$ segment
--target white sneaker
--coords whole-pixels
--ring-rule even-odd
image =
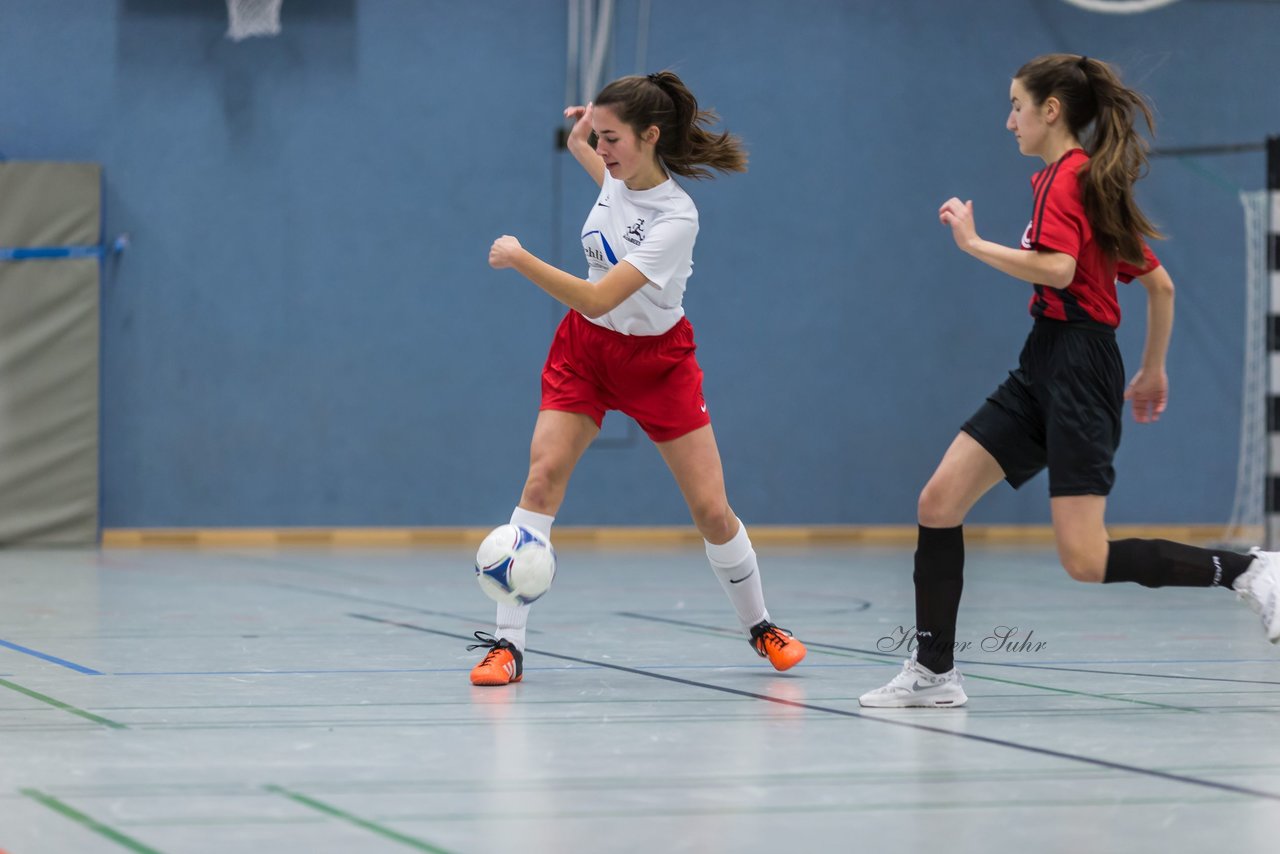
[[[1255,558],[1249,569],[1235,580],[1233,586],[1239,597],[1261,616],[1264,629],[1270,642],[1274,644],[1280,643],[1280,552],[1268,552],[1254,547],[1250,552]]]
[[[936,674],[918,663],[914,654],[904,664],[903,670],[885,686],[863,694],[859,699],[860,706],[875,708],[898,708],[911,707],[952,708],[962,706],[968,701],[962,686],[963,678],[955,668],[943,674]]]

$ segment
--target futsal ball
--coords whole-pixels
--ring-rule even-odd
[[[476,576],[482,590],[499,604],[515,605],[532,603],[548,591],[555,574],[556,560],[554,551],[547,540],[539,533],[527,527],[508,524],[495,529],[485,537],[478,550],[475,565]]]

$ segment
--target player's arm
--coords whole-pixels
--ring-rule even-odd
[[[1172,330],[1174,313],[1174,285],[1163,265],[1137,278],[1147,292],[1147,330],[1141,367],[1127,388],[1125,397],[1132,402],[1134,417],[1140,423],[1156,421],[1167,405],[1168,385],[1165,363]]]
[[[611,311],[646,284],[648,278],[624,259],[614,266],[599,282],[593,283],[565,272],[543,261],[524,249],[514,237],[502,236],[491,246],[489,264],[496,269],[513,268],[560,302],[589,318],[599,317]]]
[[[1067,253],[1044,250],[1028,251],[1005,246],[982,239],[977,235],[974,221],[972,201],[963,202],[953,197],[943,204],[939,212],[940,222],[951,227],[953,238],[960,249],[1001,272],[1026,282],[1043,285],[1057,289],[1065,289],[1073,280],[1076,268],[1076,259]]]
[[[1056,289],[1064,289],[1073,281],[1077,260],[1068,254],[1044,250],[1027,251],[1005,246],[977,238],[964,251],[999,271],[1023,281]]]
[[[583,107],[577,106],[566,108],[564,117],[576,120],[567,140],[567,148],[593,179],[597,186],[602,186],[605,172],[604,162],[591,145],[590,139],[592,132],[592,104]]]

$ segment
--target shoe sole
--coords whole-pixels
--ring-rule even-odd
[[[471,682],[472,685],[484,687],[497,687],[522,681],[522,675],[513,679],[509,680],[498,678],[479,678],[472,677]]]
[[[863,697],[859,697],[859,705],[866,708],[955,708],[965,705],[968,699],[967,695],[961,691],[956,694],[938,694],[922,697],[872,698],[868,700]]]
[[[776,671],[783,672],[790,669],[801,662],[805,658],[805,654],[803,652],[800,656],[789,662],[778,663],[770,659],[770,662]]]
[[[863,702],[860,698],[859,703],[862,708],[929,708],[950,709],[963,707],[967,702],[967,697],[957,701],[921,701],[897,703],[886,703],[880,704]]]

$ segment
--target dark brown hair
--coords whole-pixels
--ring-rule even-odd
[[[1071,54],[1049,54],[1026,63],[1015,75],[1038,106],[1053,95],[1060,101],[1069,130],[1081,141],[1091,159],[1079,174],[1085,211],[1100,247],[1109,255],[1137,265],[1143,262],[1141,237],[1163,237],[1138,207],[1133,196],[1133,184],[1145,173],[1148,146],[1135,125],[1140,114],[1153,136],[1155,127],[1151,107],[1140,93],[1125,86],[1114,69],[1104,61]],[[1087,143],[1084,132],[1093,126]]]
[[[594,100],[595,105],[608,107],[638,134],[651,126],[658,126],[660,133],[657,145],[657,155],[665,166],[680,176],[699,179],[713,177],[710,170],[746,172],[747,154],[741,140],[727,132],[714,133],[706,129],[719,119],[713,110],[700,110],[693,94],[674,72],[663,71],[645,76],[623,77],[607,85]]]

